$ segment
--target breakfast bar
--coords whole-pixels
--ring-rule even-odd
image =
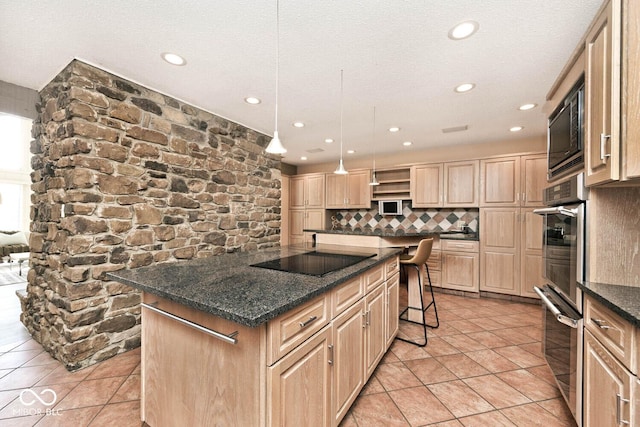
[[[292,246],[171,263],[109,273],[109,278],[142,290],[142,420],[151,427],[178,425],[241,425],[245,426],[294,425],[334,426],[338,425],[394,339],[398,329],[398,248],[348,248],[341,246],[319,244],[314,247]],[[334,258],[352,259],[354,264],[324,273],[317,270],[318,263],[332,270]],[[289,268],[299,269],[311,265],[313,273],[292,272]]]

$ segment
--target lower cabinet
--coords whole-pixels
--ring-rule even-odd
[[[479,247],[477,241],[469,241],[447,240],[442,239],[441,242],[441,266],[442,270],[441,279],[441,284],[442,288],[466,291],[471,292],[478,292],[479,288],[479,255],[478,251]]]
[[[587,295],[584,301],[584,348],[583,371],[583,427],[618,426],[634,426],[639,424],[640,400],[638,378],[638,358],[640,330]]]
[[[398,332],[399,326],[399,273],[396,271],[391,278],[387,279],[386,286],[386,295],[385,302],[386,306],[385,313],[385,320],[386,348],[389,348]]]
[[[324,229],[326,216],[324,209],[291,209],[289,212],[289,244],[310,243],[312,240],[312,234],[303,232],[304,229]]]

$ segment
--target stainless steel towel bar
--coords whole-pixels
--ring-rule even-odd
[[[154,306],[156,303],[146,304],[148,303],[141,303],[141,306],[166,317],[167,317],[194,329],[221,340],[234,345],[238,343],[237,337],[239,333],[235,331],[227,335],[207,328],[160,309],[159,309]]]

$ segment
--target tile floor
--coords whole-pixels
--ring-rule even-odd
[[[439,329],[429,330],[429,343],[424,349],[399,341],[394,343],[342,423],[341,427],[436,426],[444,427],[465,426],[575,426],[540,353],[541,319],[539,306],[488,299],[476,299],[436,293],[441,325]],[[0,340],[0,427],[45,426],[140,426],[140,353],[138,349],[115,357],[99,364],[71,373],[46,353],[38,343],[29,338],[15,315],[20,311],[13,306],[15,286],[0,286],[0,327],[4,333]],[[35,401],[30,393],[19,394],[29,388],[48,404],[53,395],[45,389],[55,391],[57,401],[49,407],[37,402],[29,407],[22,404]],[[402,330],[409,335],[417,333],[413,325],[404,324]]]

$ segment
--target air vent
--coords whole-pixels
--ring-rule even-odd
[[[317,153],[324,152],[324,150],[320,148],[313,148],[315,149],[306,150],[306,152],[312,154]]]
[[[569,161],[561,166],[556,168],[548,173],[548,177],[549,179],[557,177],[575,169],[578,169],[582,167],[584,163],[584,158],[582,154]]]
[[[464,126],[460,126],[442,129],[442,132],[445,133],[451,133],[456,132],[465,131],[468,129],[468,125],[462,125]]]

